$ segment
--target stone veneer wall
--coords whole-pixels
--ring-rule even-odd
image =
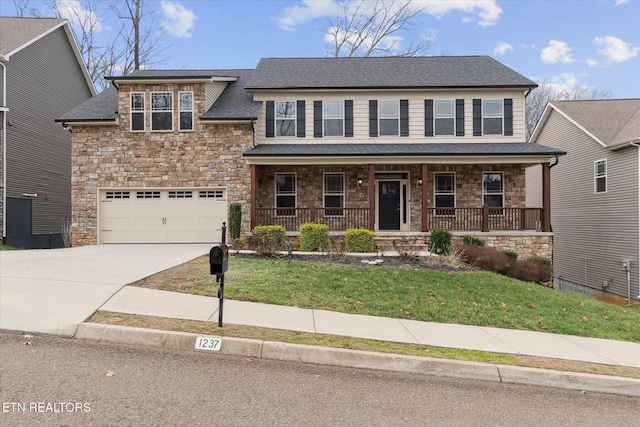
[[[160,85],[121,85],[119,89],[119,126],[73,126],[72,139],[72,245],[77,246],[97,243],[98,188],[163,188],[186,187],[227,187],[228,204],[239,201],[243,206],[242,231],[249,230],[250,170],[241,155],[252,146],[253,136],[251,124],[205,124],[197,119],[204,113],[204,84],[164,84]],[[148,94],[152,91],[173,91],[175,107],[179,91],[194,91],[194,131],[184,132],[177,131],[177,107],[174,111],[174,132],[129,132],[129,93],[133,91],[147,91],[147,109],[150,101]],[[149,128],[150,114],[146,114],[147,128]]]

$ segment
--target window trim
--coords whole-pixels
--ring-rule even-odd
[[[456,136],[456,104],[454,99],[433,99],[433,118],[434,122],[433,127],[433,132],[434,136]],[[438,133],[437,128],[438,130],[437,122],[440,118],[441,121],[442,119],[451,120],[452,124],[453,124],[451,133]],[[451,116],[438,116],[438,103],[444,103],[451,103]]]
[[[505,125],[504,121],[505,117],[504,99],[482,99],[482,135],[504,135],[505,129]],[[486,130],[487,126],[485,124],[485,119],[500,119],[500,132],[492,133],[487,133]],[[500,115],[490,115],[486,113],[486,107],[487,103],[494,103],[492,102],[499,103],[500,107]]]
[[[401,129],[400,128],[401,125],[400,120],[400,100],[378,100],[378,136],[400,136]],[[381,123],[384,120],[395,120],[397,124],[397,132],[394,134],[386,134],[382,132],[382,128]],[[382,114],[382,104],[385,103],[389,104],[394,103],[396,106],[396,117],[384,116]]]
[[[500,195],[502,199],[502,204],[498,207],[490,207],[489,215],[502,215],[505,203],[505,173],[502,171],[484,171],[482,177],[482,201],[483,207],[486,206],[485,197],[487,195]],[[492,174],[499,174],[501,177],[501,192],[487,192],[485,185],[485,175],[489,175]]]
[[[435,209],[435,216],[444,217],[451,216],[455,216],[456,198],[456,176],[455,172],[448,172],[444,171],[442,172],[435,172],[433,181],[434,185],[433,196],[433,205]],[[437,186],[438,176],[442,175],[451,175],[453,179],[452,193],[440,193]],[[453,208],[447,207],[438,208],[437,203],[437,196],[441,195],[453,196]],[[443,210],[444,211],[452,210],[454,211],[451,213],[442,213]],[[441,213],[438,213],[440,211]]]
[[[334,100],[322,100],[322,133],[323,137],[345,137],[345,105],[344,101]],[[327,135],[326,131],[327,127],[326,122],[328,120],[341,120],[341,133],[336,135]],[[340,116],[330,116],[327,114],[326,107],[328,103],[340,105]]]
[[[136,91],[135,92],[131,92],[129,97],[130,103],[129,113],[130,125],[129,130],[132,132],[145,132],[146,130],[146,92]],[[143,118],[143,129],[133,129],[133,114],[142,114]],[[133,103],[133,95],[142,95],[142,109],[138,109],[134,110]]]
[[[290,101],[274,101],[274,136],[278,138],[295,138],[297,135],[297,116],[298,110],[297,106],[297,101],[294,100]],[[292,104],[294,109],[293,117],[285,118],[279,118],[278,111],[278,105],[283,103]],[[279,134],[278,121],[292,121],[293,125],[293,131],[291,135],[283,135]]]
[[[192,132],[195,130],[194,121],[194,91],[179,91],[178,94],[177,104],[178,114],[178,130],[182,132]],[[191,113],[191,129],[183,129],[181,125],[182,125],[181,114],[184,113]],[[189,109],[183,110],[181,104],[181,98],[180,100],[182,94],[191,94],[191,108]]]
[[[172,91],[152,91],[150,94],[150,105],[151,121],[150,126],[152,132],[172,132],[174,129],[174,95]],[[171,129],[153,129],[153,117],[154,113],[168,113],[169,111],[171,114]],[[153,99],[154,95],[158,94],[168,94],[171,96],[170,109],[160,110],[154,110]]]
[[[608,191],[608,162],[606,157],[605,159],[601,159],[594,161],[594,194],[606,194]],[[597,167],[599,163],[604,163],[604,174],[599,176],[598,174]],[[598,184],[598,179],[603,179],[604,183],[604,191],[598,191],[597,182]]]
[[[297,216],[297,173],[293,172],[276,172],[274,175],[274,205],[276,209],[276,217],[293,217]],[[293,186],[293,193],[278,193],[278,181],[277,177],[280,175],[288,175],[293,176],[294,181]],[[294,207],[286,207],[280,208],[278,205],[278,196],[294,196]],[[290,209],[294,211],[292,215],[283,214],[279,214],[279,209]]]
[[[338,217],[344,217],[345,199],[345,172],[325,172],[323,175],[323,207],[325,210],[325,216]],[[342,192],[327,192],[327,183],[326,179],[328,175],[333,175],[342,177]],[[326,196],[342,196],[342,202],[340,207],[326,207]],[[328,213],[333,210],[336,213]]]

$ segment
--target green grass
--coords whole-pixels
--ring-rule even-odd
[[[225,296],[230,299],[394,318],[539,331],[580,336],[640,342],[640,303],[630,307],[621,307],[602,302],[573,293],[558,291],[536,284],[523,282],[489,272],[444,272],[392,267],[349,266],[317,262],[291,261],[285,258],[260,260],[231,257],[225,283]],[[188,264],[179,291],[210,296],[217,296],[217,285],[208,271],[208,259],[204,257]],[[175,284],[161,288],[176,291]]]
[[[21,248],[16,248],[11,246],[3,245],[5,244],[0,244],[0,251],[6,251],[21,250]]]

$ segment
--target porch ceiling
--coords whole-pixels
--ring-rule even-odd
[[[567,154],[564,151],[533,143],[408,143],[399,144],[379,143],[355,144],[261,144],[247,151],[243,155],[249,164],[275,165],[280,164],[406,164],[429,163],[466,164],[470,163],[532,164],[548,162],[550,157]]]

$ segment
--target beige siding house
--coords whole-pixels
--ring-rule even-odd
[[[74,244],[134,242],[207,242],[216,240],[229,203],[236,201],[243,205],[242,231],[246,236],[255,225],[283,225],[293,237],[304,222],[326,223],[334,235],[356,227],[370,228],[382,237],[410,236],[423,243],[435,228],[451,229],[457,238],[470,233],[484,237],[490,245],[550,257],[552,248],[548,197],[543,197],[538,205],[525,204],[525,168],[542,163],[547,174],[539,192],[549,196],[549,159],[564,152],[524,141],[524,101],[536,84],[488,56],[459,57],[373,58],[270,58],[261,60],[255,70],[138,71],[128,76],[108,77],[113,87],[58,119],[73,130],[73,154]]]
[[[639,222],[640,210],[639,186],[640,138],[640,98],[615,100],[567,101],[549,103],[532,137],[531,141],[560,149],[568,153],[551,170],[551,222],[554,235],[554,285],[559,288],[582,291],[597,296],[616,295],[637,300],[640,294],[640,234]],[[536,188],[539,184],[540,167],[527,170],[527,185]]]

